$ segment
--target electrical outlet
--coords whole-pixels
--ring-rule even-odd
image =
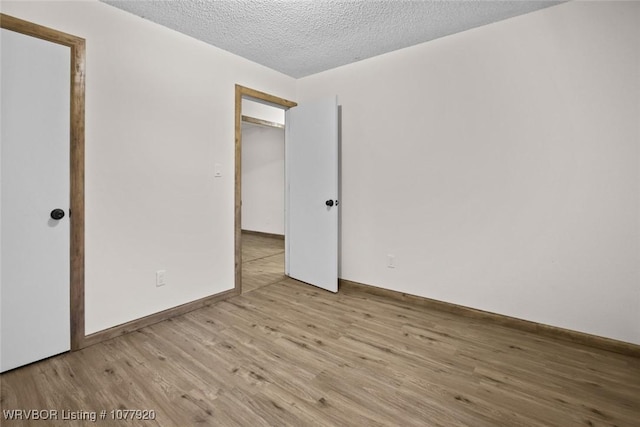
[[[156,271],[156,287],[160,287],[166,285],[166,270],[160,270]]]
[[[395,256],[390,254],[388,255],[387,256],[387,267],[390,268],[395,268],[396,265]]]

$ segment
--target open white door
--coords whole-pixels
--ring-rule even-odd
[[[286,111],[285,146],[286,183],[285,268],[286,274],[293,278],[333,292],[338,291],[338,110],[336,96],[302,104]]]
[[[70,350],[70,222],[69,217],[70,195],[70,48],[2,28],[1,33],[1,133],[0,156],[1,163],[0,208],[1,251],[0,261],[0,371],[4,371]]]

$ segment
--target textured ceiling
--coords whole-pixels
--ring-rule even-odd
[[[488,1],[484,0],[462,1],[348,0],[174,0],[170,1],[146,0],[101,0],[104,2],[208,43],[296,78],[305,76],[406,47],[557,4],[559,1]]]

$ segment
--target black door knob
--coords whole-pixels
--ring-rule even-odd
[[[328,200],[324,203],[328,206],[331,207],[334,205],[334,201],[332,200]]]
[[[51,218],[55,220],[59,220],[63,218],[65,215],[65,214],[64,210],[60,209],[53,209],[50,214]]]

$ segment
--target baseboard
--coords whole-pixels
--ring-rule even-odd
[[[243,229],[241,230],[242,234],[253,235],[267,237],[275,238],[283,240],[286,238],[283,234],[277,234],[264,232],[248,230]]]
[[[226,291],[191,302],[138,319],[98,332],[85,336],[83,340],[80,349],[138,330],[142,328],[192,311],[215,303],[240,294],[236,289],[231,289]]]
[[[634,357],[640,358],[640,345],[562,328],[534,322],[445,302],[386,289],[347,280],[339,279],[340,290],[356,290],[374,295],[386,297],[405,302],[410,302],[414,304],[432,309],[451,313],[466,317],[477,319],[483,319],[504,326],[549,337],[563,340]]]

